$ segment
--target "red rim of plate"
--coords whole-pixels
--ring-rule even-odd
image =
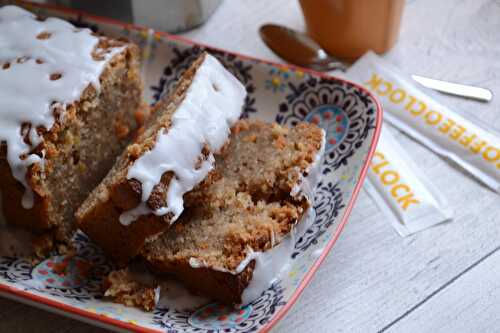
[[[368,170],[369,164],[375,151],[381,130],[382,120],[382,108],[378,100],[372,93],[362,86],[356,83],[343,79],[327,75],[323,73],[289,64],[284,64],[266,60],[211,46],[168,33],[160,31],[155,31],[155,33],[168,39],[182,42],[188,44],[211,48],[226,53],[233,54],[243,59],[252,60],[278,67],[298,70],[326,79],[333,79],[349,83],[369,95],[376,102],[376,118],[375,131],[372,142],[358,180],[352,194],[351,198],[340,223],[336,229],[333,236],[328,242],[321,255],[315,262],[309,270],[286,304],[273,315],[270,321],[261,328],[259,332],[268,332],[278,321],[282,319],[297,300],[305,288],[309,283],[339,237],[347,222],[360,191]],[[159,330],[143,327],[87,311],[81,309],[70,305],[8,286],[4,285],[0,285],[0,292],[4,292],[9,294],[13,294],[21,298],[71,313],[71,314],[120,328],[138,332],[157,333]],[[79,16],[89,18],[94,21],[125,27],[134,30],[149,30],[149,28],[137,25],[125,23],[114,19],[92,15],[81,11],[53,5],[32,3],[28,1],[14,1],[35,8],[45,8]]]

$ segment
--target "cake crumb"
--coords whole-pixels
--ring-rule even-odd
[[[104,186],[102,187],[100,187],[96,193],[98,199],[102,202],[107,202],[109,199],[109,193],[108,189]]]
[[[131,159],[135,160],[136,159],[140,156],[142,152],[141,147],[139,144],[131,144],[127,149],[127,151]]]
[[[281,135],[276,138],[275,139],[273,143],[276,148],[281,150],[285,148],[287,143],[285,137],[282,135]]]
[[[142,108],[138,110],[134,113],[134,117],[137,125],[138,127],[142,127],[145,123],[147,119],[149,114],[148,114],[149,112],[147,108],[148,107],[144,107],[147,109]]]
[[[281,126],[278,124],[274,123],[273,125],[272,123],[272,128],[271,132],[274,139],[276,139],[280,136],[285,136],[288,134],[289,130],[287,127]]]
[[[115,131],[117,138],[121,139],[125,139],[128,135],[130,131],[129,127],[126,124],[122,122],[118,121],[115,125]]]
[[[252,134],[247,136],[242,139],[245,142],[251,142],[255,143],[257,141],[257,137],[256,134]]]
[[[130,269],[122,269],[120,270],[112,271],[108,276],[104,283],[104,287],[105,291],[104,296],[107,297],[112,298],[113,302],[119,303],[131,307],[137,307],[147,311],[153,311],[156,305],[156,294],[155,287],[146,285],[137,281],[129,270]]]

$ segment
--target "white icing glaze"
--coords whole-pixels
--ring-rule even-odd
[[[291,256],[297,239],[301,237],[312,224],[316,218],[316,214],[313,207],[314,199],[314,190],[320,179],[321,175],[321,168],[325,147],[325,134],[324,131],[321,146],[313,162],[306,170],[307,176],[301,178],[299,182],[292,191],[292,196],[305,196],[310,203],[310,206],[301,219],[288,235],[283,238],[279,244],[264,252],[255,252],[250,247],[247,251],[247,256],[241,261],[236,270],[232,271],[219,267],[211,267],[212,269],[233,274],[240,274],[251,262],[255,260],[255,266],[252,277],[249,284],[242,294],[242,305],[246,305],[254,300],[258,297],[281,276],[289,270]],[[210,267],[204,262],[196,258],[190,258],[189,263],[192,268]]]
[[[314,198],[314,190],[319,181],[321,177],[321,165],[324,154],[326,141],[325,135],[325,131],[321,128],[322,134],[322,140],[320,149],[316,155],[314,161],[308,167],[305,172],[307,174],[305,177],[301,174],[299,181],[292,189],[291,193],[292,197],[299,198],[303,196],[311,203],[313,202]]]
[[[156,141],[152,149],[138,158],[128,170],[127,179],[136,179],[142,184],[142,203],[133,209],[120,214],[120,222],[124,225],[129,225],[141,215],[152,213],[158,216],[173,213],[172,224],[183,211],[183,195],[204,179],[213,167],[214,159],[212,153],[218,151],[225,143],[230,133],[230,128],[239,118],[246,94],[245,87],[212,56],[207,55],[196,72],[183,100],[173,115],[171,127],[167,130],[161,130],[157,135]],[[166,171],[172,171],[175,175],[170,182],[167,195],[167,205],[155,211],[151,210],[146,204],[155,185],[159,183],[162,176]],[[206,144],[209,148],[210,154],[198,169],[196,168],[203,149]]]
[[[7,156],[14,178],[23,184],[26,190],[22,203],[24,208],[31,208],[33,204],[33,194],[26,180],[26,169],[34,163],[43,163],[43,157],[29,153],[43,140],[35,129],[40,126],[50,130],[55,122],[52,103],[54,102],[63,107],[78,100],[86,87],[90,84],[99,90],[99,77],[107,61],[123,48],[116,48],[104,55],[104,60],[99,61],[93,60],[92,53],[98,42],[98,38],[92,35],[89,29],[77,29],[68,22],[55,18],[49,18],[44,21],[38,21],[32,13],[15,6],[3,6],[0,11],[0,142],[7,142]],[[22,123],[32,123],[28,133],[30,144],[26,144],[21,133]],[[36,38],[42,33],[50,33],[47,39]],[[59,79],[51,80],[51,74],[61,74]],[[11,65],[7,68],[1,69],[5,64]],[[21,155],[28,155],[22,160]]]
[[[291,255],[293,252],[296,240],[301,237],[314,221],[316,216],[314,208],[310,207],[303,216],[301,220],[289,234],[276,246],[265,252],[255,252],[251,251],[247,257],[240,264],[237,269],[237,273],[241,272],[253,260],[255,260],[255,268],[249,284],[242,294],[242,306],[250,303],[260,296],[260,295],[284,274],[289,271],[291,260]]]

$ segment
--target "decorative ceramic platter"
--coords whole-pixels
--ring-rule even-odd
[[[63,9],[24,4],[25,8],[41,16],[59,16],[81,27],[87,27],[97,32],[113,36],[124,36],[134,41],[143,49],[146,96],[152,103],[171,89],[179,76],[203,50],[207,50],[217,58],[244,83],[248,92],[243,117],[256,117],[293,126],[300,121],[313,122],[324,128],[327,134],[327,142],[321,181],[315,193],[316,220],[303,236],[296,240],[289,271],[252,303],[238,310],[211,303],[193,311],[181,311],[159,306],[151,314],[102,300],[101,280],[113,267],[96,247],[81,233],[74,238],[79,254],[71,259],[55,255],[34,267],[20,258],[0,257],[0,291],[1,295],[108,328],[150,332],[246,332],[267,331],[283,316],[296,300],[332,247],[346,222],[361,186],[378,137],[381,124],[381,109],[375,98],[363,88],[351,83],[293,67],[275,64],[198,44],[167,34]],[[0,5],[13,2],[0,0]]]

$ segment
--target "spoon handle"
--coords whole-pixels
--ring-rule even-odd
[[[348,65],[347,65],[342,62],[338,61],[334,58],[326,57],[326,58],[314,63],[310,64],[310,67],[315,70],[323,72],[328,72],[338,70],[344,72],[348,69]]]
[[[460,84],[439,80],[429,78],[416,75],[412,75],[412,78],[419,83],[426,87],[446,94],[463,97],[476,100],[483,102],[490,102],[493,96],[491,91],[484,88],[467,85]]]

